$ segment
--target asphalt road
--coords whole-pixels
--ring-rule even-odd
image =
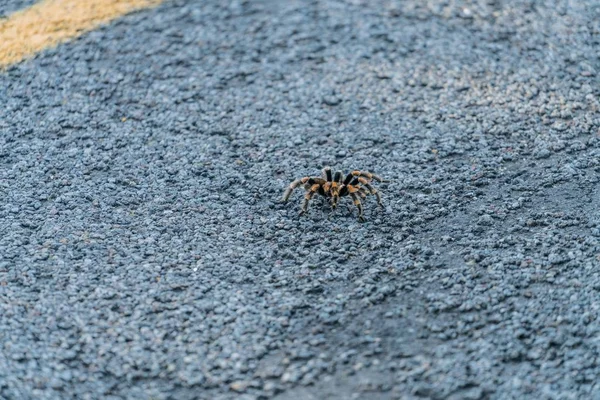
[[[12,13],[25,8],[32,5],[37,2],[34,0],[3,0],[0,4],[0,20],[5,18]]]
[[[599,83],[600,7],[596,1],[274,1],[212,1],[168,1],[159,7],[134,14],[0,73],[0,398],[5,399],[502,399],[600,399],[600,150]],[[288,204],[277,202],[289,182],[302,175],[317,175],[323,166],[369,169],[393,181],[380,185],[386,206],[381,212],[370,197],[362,224],[344,203],[333,213],[322,199],[315,199],[307,216],[297,217],[302,196],[295,192]]]

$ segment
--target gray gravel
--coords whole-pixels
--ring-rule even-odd
[[[3,0],[0,4],[0,22],[4,18],[16,11],[23,9],[36,3],[36,0]]]
[[[157,9],[136,13],[0,74],[0,399],[366,399],[600,399],[600,302],[600,155],[599,80],[600,8],[595,0],[571,2],[531,1],[229,1],[169,1]],[[362,224],[343,204],[333,213],[322,199],[315,200],[307,217],[298,217],[301,195],[295,192],[289,204],[277,203],[286,185],[295,177],[318,174],[321,167],[370,169],[394,181],[381,187],[386,208],[380,212],[370,197]]]

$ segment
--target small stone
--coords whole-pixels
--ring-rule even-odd
[[[235,391],[238,392],[245,392],[248,387],[250,383],[246,381],[236,381],[230,384],[230,389]]]
[[[343,100],[339,97],[334,95],[327,95],[323,97],[323,103],[329,106],[335,106],[339,105],[342,101]]]
[[[489,214],[485,214],[480,217],[477,222],[478,225],[487,226],[489,226],[493,224],[493,219]]]

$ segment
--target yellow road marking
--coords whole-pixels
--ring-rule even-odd
[[[129,12],[157,5],[163,0],[44,0],[30,7],[12,14],[5,20],[0,20],[0,68],[19,62],[43,50],[78,36]]]

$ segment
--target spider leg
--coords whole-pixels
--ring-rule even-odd
[[[295,180],[289,185],[284,194],[282,198],[282,202],[286,202],[288,200],[292,193],[294,189],[301,185],[306,183],[310,178],[311,177],[304,177]]]
[[[355,193],[351,193],[350,195],[352,198],[354,203],[357,208],[359,213],[358,217],[361,222],[364,221],[365,221],[365,219],[363,215],[363,207],[361,202],[357,194]]]
[[[350,183],[354,177],[353,173],[352,172],[347,174],[343,182],[344,186],[345,185],[351,184]]]
[[[289,185],[284,194],[281,201],[286,202],[291,195],[294,189],[301,185],[309,185],[320,184],[324,181],[319,178],[313,178],[308,176],[301,178],[295,180]]]
[[[333,209],[335,209],[339,200],[339,190],[337,187],[333,187],[331,191],[331,205]]]
[[[364,186],[369,192],[371,194],[376,196],[378,204],[378,206],[383,207],[383,206],[380,193],[372,186],[369,183],[365,178],[358,178],[359,182],[364,185]]]
[[[340,171],[336,171],[333,180],[335,182],[342,183],[342,172]]]
[[[354,176],[361,177],[365,177],[370,180],[374,179],[380,182],[384,182],[383,178],[375,174],[365,171],[355,170],[350,173]]]
[[[360,187],[358,191],[359,194],[363,199],[367,197],[368,194],[370,194],[368,190],[366,188],[362,187]]]
[[[343,184],[339,192],[339,196],[342,197],[348,195],[350,191],[350,187],[347,185]]]
[[[307,212],[309,202],[314,195],[319,189],[321,185],[318,183],[316,183],[311,186],[309,190],[305,195],[301,210],[299,214],[300,215],[302,215]]]
[[[327,197],[331,197],[332,177],[332,172],[330,167],[327,166],[322,169],[322,175],[323,185],[319,192],[322,196]],[[331,204],[331,199],[329,201]]]
[[[340,191],[342,187],[342,176],[343,176],[341,171],[336,171],[334,175],[333,180],[331,184],[331,191],[330,189],[332,200],[332,207],[336,209],[339,199],[340,195]]]
[[[322,171],[322,176],[327,182],[331,182],[332,180],[332,175],[331,168],[329,167],[324,167]]]
[[[357,182],[353,182],[353,184],[344,185],[340,191],[340,197],[348,195],[354,193],[358,192],[360,189],[367,190],[360,186],[358,180],[355,181]]]
[[[345,196],[351,196],[351,194],[356,192],[360,189],[356,187],[348,184],[349,185],[342,185],[342,189],[340,191],[340,197]],[[352,214],[352,205],[348,204],[347,206],[348,210],[349,213]]]

